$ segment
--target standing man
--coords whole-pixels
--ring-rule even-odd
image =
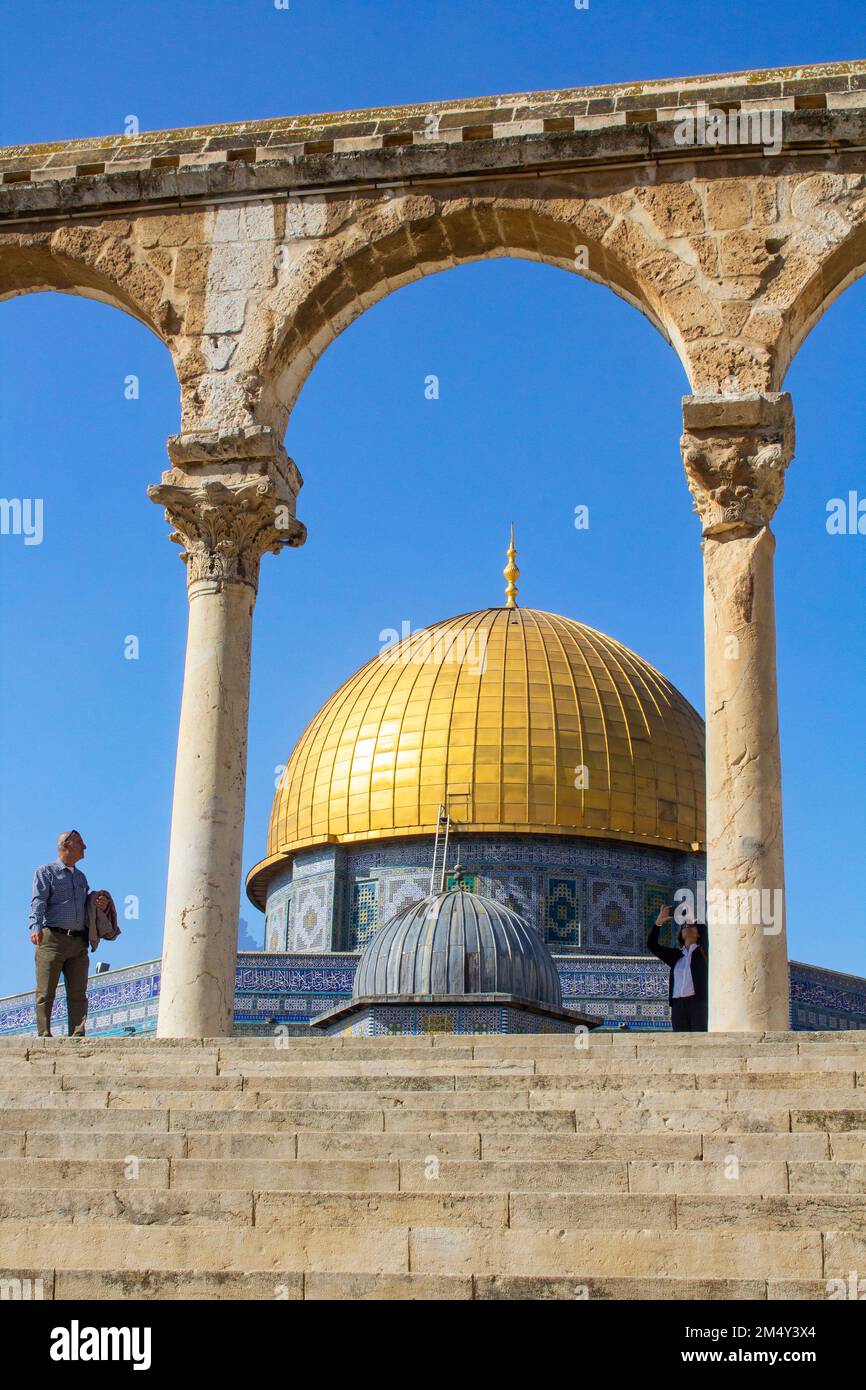
[[[69,1036],[84,1037],[87,1010],[88,940],[86,921],[87,879],[75,865],[84,857],[86,846],[79,832],[73,829],[58,837],[58,858],[35,871],[29,926],[31,940],[36,948],[36,995],[35,1006],[38,1036],[51,1036],[51,1017],[57,986],[62,972],[65,980]]]

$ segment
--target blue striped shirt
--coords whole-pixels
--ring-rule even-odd
[[[85,875],[76,867],[68,867],[58,859],[37,868],[34,875],[33,890],[28,931],[33,932],[52,927],[85,931],[85,909],[88,885]]]

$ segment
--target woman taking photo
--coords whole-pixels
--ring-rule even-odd
[[[661,961],[669,966],[669,996],[672,1032],[707,1031],[708,1007],[707,979],[708,975],[708,964],[706,951],[701,941],[700,928],[695,922],[688,922],[677,928],[677,947],[662,946],[659,941],[661,928],[674,919],[671,905],[664,905],[647,937],[647,949]]]

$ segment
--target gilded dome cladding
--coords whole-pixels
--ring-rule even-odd
[[[299,738],[275,794],[270,824],[267,858],[250,873],[252,900],[262,903],[264,886],[276,866],[301,847],[435,834],[440,804],[445,804],[458,831],[598,836],[685,849],[704,841],[704,725],[696,711],[660,673],[617,641],[573,620],[538,610],[502,606],[462,615],[409,635],[368,662],[328,700]]]

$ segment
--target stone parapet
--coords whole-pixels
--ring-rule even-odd
[[[648,128],[654,127],[652,154],[674,150],[672,121],[701,103],[728,111],[783,110],[789,145],[862,143],[866,88],[866,62],[842,63],[413,104],[372,110],[341,112],[11,147],[0,151],[0,219],[121,204],[261,192],[286,184],[285,164],[291,163],[291,184],[311,187],[360,178],[405,180],[442,170],[443,157],[449,174],[508,164],[509,152],[497,153],[495,146],[519,138],[524,145],[517,162],[544,164],[564,159],[648,157]]]

